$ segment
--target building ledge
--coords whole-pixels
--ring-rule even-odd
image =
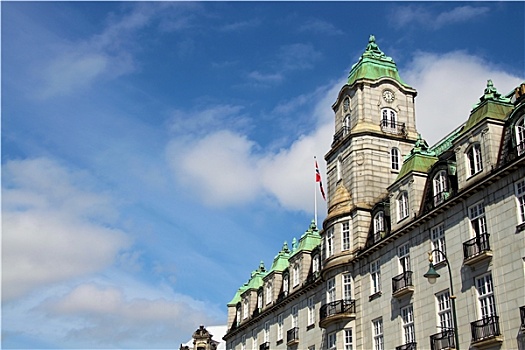
[[[490,259],[493,255],[493,254],[492,250],[485,250],[464,260],[464,264],[470,266],[477,264],[487,259]]]

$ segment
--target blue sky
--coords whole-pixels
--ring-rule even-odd
[[[351,68],[365,49],[370,34],[374,34],[380,48],[395,60],[403,80],[418,90],[416,113],[418,129],[431,145],[465,120],[490,78],[502,94],[510,91],[524,80],[524,2],[12,2],[1,2],[2,28],[2,347],[7,348],[178,348],[200,324],[219,325],[226,324],[226,304],[262,259],[268,267],[284,242],[300,237],[313,218],[314,176],[313,156],[317,156],[324,179],[324,155],[329,149],[334,129],[331,107]],[[319,221],[323,221],[326,205],[319,201]]]

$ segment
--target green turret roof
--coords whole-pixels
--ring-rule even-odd
[[[284,242],[283,246],[281,250],[275,257],[271,268],[269,272],[270,273],[274,271],[278,272],[282,272],[283,271],[288,267],[289,263],[288,264],[288,259],[290,256],[290,251],[288,248],[287,242]]]
[[[389,77],[395,80],[401,84],[408,87],[403,81],[399,75],[396,64],[392,58],[385,55],[379,48],[375,41],[375,38],[372,34],[369,38],[369,42],[364,52],[357,63],[351,68],[348,79],[348,85],[351,85],[358,80],[362,79],[377,80],[383,77]]]
[[[409,155],[405,159],[396,181],[398,181],[410,173],[414,172],[427,173],[430,169],[438,160],[433,151],[430,151],[429,147],[425,140],[421,138],[421,136],[419,133],[418,138],[415,144]]]
[[[250,280],[238,289],[232,300],[226,305],[230,306],[234,306],[241,301],[241,295],[246,291],[250,289],[257,289],[264,284],[262,279],[267,273],[265,269],[264,262],[261,261],[257,270],[253,271],[251,275]]]
[[[311,251],[321,243],[321,237],[318,230],[314,220],[313,219],[309,227],[301,237],[298,244],[297,248],[292,251],[292,256],[296,254],[301,251]]]
[[[492,80],[488,80],[483,96],[480,97],[480,101],[474,106],[466,123],[462,131],[463,134],[483,120],[488,118],[504,120],[511,111],[513,107],[510,98],[501,95],[494,86]]]

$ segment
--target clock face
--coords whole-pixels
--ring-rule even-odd
[[[390,90],[384,90],[383,95],[384,100],[389,103],[393,102],[395,98],[394,93]]]
[[[343,105],[345,113],[347,110],[348,112],[350,102],[349,99],[350,98],[346,98],[344,101]]]

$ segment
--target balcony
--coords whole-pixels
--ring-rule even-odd
[[[436,207],[445,201],[450,197],[450,192],[446,191],[444,191],[435,195],[433,199],[434,205],[434,207]]]
[[[503,342],[503,339],[500,331],[499,322],[499,316],[489,316],[477,321],[471,323],[472,345],[477,347],[481,347],[487,345],[492,345]]]
[[[489,234],[485,233],[463,243],[464,261],[465,265],[473,265],[483,260],[492,256],[492,252],[490,249],[489,238]]]
[[[320,309],[320,320],[319,325],[321,328],[325,328],[333,322],[343,320],[348,320],[355,319],[355,300],[339,300],[323,305]]]
[[[410,343],[409,343],[399,346],[396,347],[395,350],[416,350],[416,346],[417,344],[416,342],[412,342]]]
[[[289,329],[287,332],[287,346],[291,346],[295,345],[299,343],[299,328],[297,327],[296,327]]]
[[[409,294],[413,293],[414,289],[412,282],[412,271],[407,271],[393,278],[392,279],[392,293],[393,297],[398,298],[403,296]]]
[[[521,306],[520,309],[521,328],[524,329],[525,329],[525,306]]]
[[[456,348],[455,343],[455,335],[453,330],[449,329],[433,335],[430,338],[431,350],[448,350]]]
[[[284,300],[288,295],[288,291],[283,291],[279,293],[276,301],[278,303]]]
[[[383,132],[400,135],[405,135],[407,134],[405,126],[405,123],[400,123],[392,121],[386,120],[382,120],[380,125]]]
[[[315,271],[317,272],[312,272],[308,274],[306,279],[303,285],[308,285],[316,281],[320,276],[320,275],[319,271]]]
[[[260,343],[259,350],[269,350],[270,348],[270,344],[269,342],[265,342],[261,344]]]
[[[331,147],[333,147],[341,141],[342,141],[344,137],[350,133],[350,128],[346,126],[343,126],[340,130],[335,133],[333,137],[333,141]]]

